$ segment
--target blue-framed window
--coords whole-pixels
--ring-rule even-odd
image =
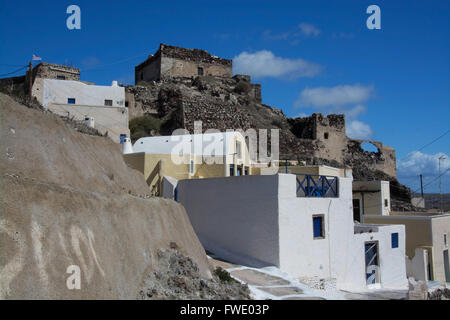
[[[324,216],[322,215],[316,215],[314,216],[313,217],[313,233],[314,239],[321,239],[325,238],[324,229]]]
[[[235,172],[234,168],[234,164],[230,164],[229,169],[230,173],[229,171],[230,176],[234,176],[235,175],[234,170]]]
[[[76,100],[75,98],[68,98],[67,103],[70,104],[75,104]]]
[[[194,160],[190,160],[190,174],[193,174],[194,172]]]
[[[398,233],[392,233],[391,236],[391,247],[394,248],[398,248],[399,244],[399,237]]]

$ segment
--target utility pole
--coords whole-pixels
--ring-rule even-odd
[[[424,198],[423,189],[423,183],[422,174],[418,175],[420,176],[420,181],[421,191],[421,195],[422,199]]]
[[[32,98],[32,61],[30,61],[29,64],[29,69],[28,73],[29,77],[29,97],[31,102]]]
[[[441,164],[440,166],[441,160],[442,160],[446,158],[447,157],[443,155],[439,157],[439,175],[440,183],[439,181],[440,195],[441,213],[443,213],[443,202],[442,185],[441,167]]]

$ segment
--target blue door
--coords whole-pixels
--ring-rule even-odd
[[[378,252],[378,242],[366,242],[365,245],[365,255],[366,275],[366,279],[367,285],[369,285],[374,284],[379,282],[379,275]]]

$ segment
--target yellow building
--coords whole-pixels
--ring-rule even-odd
[[[250,157],[244,136],[238,132],[218,132],[201,134],[146,137],[138,139],[132,147],[132,153],[124,154],[125,162],[131,167],[143,173],[153,195],[162,196],[164,177],[174,180],[247,175],[252,174]]]

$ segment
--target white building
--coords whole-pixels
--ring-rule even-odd
[[[352,179],[324,176],[278,174],[186,180],[178,181],[177,200],[185,207],[195,231],[204,247],[218,256],[236,263],[257,267],[273,265],[296,277],[318,277],[326,279],[336,279],[338,288],[353,291],[362,291],[373,287],[399,289],[407,289],[407,282],[405,266],[405,236],[404,225],[362,225],[353,223],[352,198]]]
[[[128,108],[125,107],[125,89],[118,86],[115,80],[111,86],[101,86],[89,84],[80,81],[72,80],[65,80],[42,78],[36,78],[33,85],[32,91],[33,95],[44,107],[57,114],[64,116],[72,117],[76,120],[80,120],[88,122],[102,134],[107,134],[114,142],[120,142],[121,137],[125,135],[129,136],[128,117]]]

